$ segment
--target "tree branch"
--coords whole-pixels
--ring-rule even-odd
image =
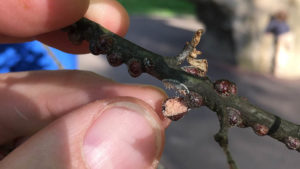
[[[213,111],[216,112],[219,118],[221,129],[215,136],[216,141],[220,144],[227,156],[229,165],[232,169],[237,168],[232,159],[227,147],[228,140],[227,135],[228,129],[233,126],[242,127],[251,127],[257,135],[262,136],[267,135],[285,144],[290,149],[300,151],[300,129],[299,125],[292,123],[259,108],[251,104],[242,97],[238,96],[235,84],[227,80],[219,80],[213,83],[206,75],[207,61],[204,59],[196,59],[197,55],[201,53],[195,49],[201,38],[202,30],[197,31],[191,42],[188,42],[181,53],[176,57],[164,57],[147,50],[117,35],[112,33],[101,26],[87,19],[83,18],[74,24],[63,29],[68,32],[70,40],[75,44],[79,44],[85,40],[89,42],[91,53],[97,55],[102,54],[106,54],[109,63],[113,66],[118,66],[124,63],[128,65],[128,70],[131,76],[136,77],[143,73],[147,73],[164,82],[169,87],[176,89],[182,95],[182,99],[178,99],[188,108],[195,108],[204,105]],[[178,66],[185,58],[191,66]]]

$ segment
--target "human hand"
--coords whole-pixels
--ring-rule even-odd
[[[1,3],[0,8],[1,13],[0,18],[1,27],[0,28],[0,43],[12,43],[28,41],[37,39],[49,45],[64,51],[77,54],[82,53],[89,53],[88,47],[87,43],[80,46],[75,46],[68,40],[67,33],[61,31],[60,29],[70,25],[82,18],[83,16],[100,24],[113,32],[123,36],[126,34],[129,24],[129,18],[125,9],[115,0],[45,0],[41,1],[27,0],[9,0]]]
[[[50,168],[61,169],[94,169],[105,168],[132,169],[153,168],[157,163],[163,148],[164,136],[164,130],[170,122],[160,114],[162,101],[166,98],[163,92],[155,88],[147,86],[119,84],[90,72],[80,71],[42,71],[1,74],[0,79],[0,105],[1,109],[0,118],[0,146],[16,138],[27,138],[27,140],[6,156],[0,163],[0,168],[11,169],[46,169]]]
[[[160,114],[162,101],[166,98],[162,91],[152,87],[135,85],[124,85],[113,82],[90,72],[78,71],[43,71],[39,72],[27,72],[0,74],[0,157],[6,146],[14,140],[20,140],[14,145],[18,147],[8,154],[0,163],[0,168],[11,169],[23,169],[42,168],[69,169],[124,168],[128,169],[155,168],[162,150],[164,138],[164,130],[170,122]],[[64,32],[56,31],[76,21],[84,16],[101,24],[116,33],[122,35],[126,33],[128,25],[128,17],[125,10],[114,0],[97,0],[89,2],[84,0],[46,0],[42,1],[22,0],[6,1],[0,5],[1,14],[0,42],[21,42],[36,39],[40,40],[52,46],[68,52],[77,53],[88,53],[87,43],[78,47],[71,44]]]

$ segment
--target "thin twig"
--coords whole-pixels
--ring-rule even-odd
[[[81,20],[63,30],[68,32],[70,40],[75,44],[79,44],[84,40],[89,42],[91,53],[96,55],[103,54],[107,54],[108,62],[113,66],[117,66],[123,63],[127,64],[131,76],[136,77],[143,73],[147,73],[160,80],[164,80],[169,82],[173,82],[185,96],[183,100],[189,108],[200,107],[199,98],[204,99],[200,102],[216,113],[220,119],[221,131],[215,136],[221,141],[221,145],[226,154],[231,168],[236,168],[235,163],[232,163],[232,158],[227,148],[227,131],[231,126],[244,127],[251,127],[257,135],[262,136],[267,135],[285,144],[290,149],[300,151],[300,129],[299,125],[293,123],[285,120],[253,105],[243,98],[237,95],[237,88],[234,83],[224,79],[213,82],[206,76],[202,77],[203,72],[197,73],[198,69],[184,69],[177,64],[181,62],[187,57],[194,58],[193,52],[200,54],[195,48],[194,37],[192,42],[187,43],[182,53],[178,55],[180,57],[164,57],[149,51],[117,35],[112,33],[101,26],[87,19],[83,18]],[[196,33],[196,37],[201,35]],[[226,144],[223,144],[224,140]]]

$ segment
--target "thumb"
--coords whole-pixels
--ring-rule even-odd
[[[78,169],[98,169],[102,168],[109,169],[149,169],[156,168],[162,151],[164,139],[164,129],[161,121],[155,111],[148,104],[136,99],[127,97],[110,100],[104,100],[93,102],[62,117],[52,123],[34,135],[3,159],[0,164],[0,168],[13,169]]]

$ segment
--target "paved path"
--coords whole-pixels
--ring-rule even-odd
[[[183,119],[177,122],[172,123],[166,133],[166,141],[165,150],[162,158],[162,162],[167,169],[220,169],[227,168],[224,154],[214,141],[213,136],[218,130],[218,122],[215,113],[206,108],[202,108],[191,112]],[[215,80],[221,78],[225,78],[236,82],[239,87],[239,94],[248,98],[252,103],[272,112],[293,122],[300,124],[300,79],[287,81],[273,78],[269,76],[246,72],[219,62],[217,56],[208,58],[209,64],[209,77]],[[284,145],[268,137],[258,137],[249,129],[234,129],[230,130],[230,147],[240,169],[300,169],[300,154],[296,152],[288,150]],[[195,20],[191,18],[161,19],[153,17],[142,17],[134,16],[131,21],[131,27],[126,38],[146,48],[163,55],[172,56],[178,54],[181,50],[184,43],[192,37],[194,31],[200,24]],[[131,78],[128,74],[125,66],[114,68],[110,67],[106,62],[105,58],[88,56],[81,56],[80,68],[91,70],[120,82],[129,83],[144,83],[151,84],[162,87],[162,84],[157,80],[147,75],[143,75],[136,79]],[[209,40],[203,40],[201,44],[209,43]]]

